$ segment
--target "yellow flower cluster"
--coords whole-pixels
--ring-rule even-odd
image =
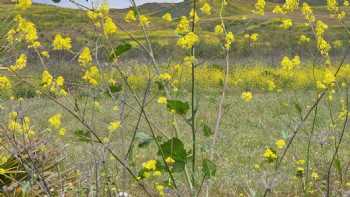
[[[79,56],[78,62],[79,62],[81,66],[85,66],[91,63],[92,61],[91,53],[89,48],[88,47],[84,47],[81,52]]]
[[[31,121],[29,117],[25,116],[24,115],[23,119],[19,120],[17,112],[10,112],[9,115],[8,125],[8,129],[13,132],[21,134],[25,134],[28,137],[35,135],[35,131],[31,128]]]
[[[124,18],[125,21],[129,23],[132,22],[136,21],[136,15],[134,10],[129,10]]]
[[[19,15],[18,14],[15,18],[16,26],[8,31],[7,36],[6,38],[8,42],[12,44],[16,41],[21,42],[21,41],[25,41],[29,48],[37,48],[41,46],[40,42],[36,39],[38,39],[37,30],[34,24],[34,23],[31,22],[23,18]]]
[[[108,4],[105,3],[101,5],[100,8],[95,11],[90,11],[92,10],[87,11],[87,15],[88,17],[94,24],[97,28],[103,28],[102,30],[105,36],[109,36],[112,35],[117,32],[118,29],[116,24],[114,23],[112,18],[109,15],[109,9]]]
[[[177,45],[181,47],[182,48],[189,49],[193,47],[193,46],[199,42],[199,38],[195,33],[191,32],[188,33],[184,36],[180,38],[177,42]]]
[[[17,71],[21,70],[25,68],[27,63],[27,56],[25,54],[21,54],[18,59],[17,59],[15,64],[10,66],[10,71],[16,72]]]
[[[273,13],[278,14],[287,14],[288,12],[292,12],[298,8],[299,6],[299,0],[286,0],[284,4],[282,6],[278,5],[274,7],[273,12]]]
[[[250,102],[251,101],[253,97],[252,93],[247,91],[248,92],[243,92],[241,96],[242,100],[244,100],[246,102]]]
[[[271,162],[275,161],[278,157],[275,151],[270,148],[267,148],[263,154],[263,156],[267,161],[271,163]]]
[[[194,9],[191,9],[190,14],[189,12],[189,17],[192,22],[194,18],[194,23],[200,22],[199,21],[200,19],[197,13]]]
[[[163,20],[167,22],[171,22],[173,19],[172,20],[172,15],[169,13],[167,13],[163,15],[162,18]]]
[[[18,0],[18,5],[17,3],[16,7],[21,9],[24,10],[25,10],[31,7],[32,5],[32,0]]]
[[[203,13],[207,15],[211,15],[212,6],[211,8],[210,4],[206,3],[204,3],[202,7],[200,9]]]
[[[121,122],[119,121],[113,121],[109,123],[108,130],[111,134],[112,133],[121,127]]]
[[[167,102],[167,98],[163,96],[162,96],[158,98],[157,102],[160,104],[166,104]]]
[[[226,35],[225,39],[225,43],[224,45],[226,49],[229,49],[230,48],[232,43],[235,41],[235,37],[233,33],[232,32],[228,32]]]
[[[281,139],[280,139],[278,140],[277,140],[275,144],[278,149],[283,149],[284,148],[286,144],[285,140]]]
[[[266,3],[265,0],[257,0],[256,4],[255,5],[255,12],[260,15],[264,15],[265,11],[265,7]]]
[[[302,13],[307,21],[310,23],[316,22],[315,21],[315,17],[313,13],[312,8],[308,5],[310,4],[304,3],[303,3],[301,11],[302,11]]]
[[[48,121],[49,123],[52,128],[57,130],[59,135],[62,136],[64,136],[66,131],[66,129],[62,127],[61,128],[61,123],[62,115],[60,114],[56,114],[52,116],[48,119]]]
[[[49,72],[48,70],[44,70],[42,74],[41,80],[41,84],[43,87],[43,88],[47,89],[52,93],[59,96],[67,96],[67,93],[65,89],[64,88],[64,79],[62,76],[58,76],[55,80],[54,78]]]
[[[283,23],[279,26],[282,28],[286,30],[291,28],[293,25],[293,21],[290,19],[283,19],[281,22]]]
[[[147,161],[142,164],[143,168],[144,171],[142,175],[144,177],[142,178],[147,178],[151,176],[153,176],[157,177],[161,176],[161,170],[160,172],[157,168],[157,161],[155,160],[151,160]]]
[[[170,81],[172,77],[171,76],[169,73],[163,73],[159,75],[159,79],[165,81]]]
[[[178,24],[177,25],[176,32],[179,34],[184,34],[190,31],[190,23],[187,17],[186,16],[182,16]]]
[[[316,22],[316,26],[315,30],[316,34],[317,46],[322,56],[328,57],[329,52],[331,48],[330,44],[324,39],[324,34],[327,29],[328,29],[328,25],[319,20]]]
[[[298,56],[296,56],[292,59],[288,59],[290,58],[286,56],[282,59],[281,63],[282,69],[286,71],[287,72],[288,72],[292,70],[296,67],[300,65],[301,64],[300,57]]]
[[[96,67],[98,66],[91,66],[90,68],[85,71],[85,73],[82,78],[88,82],[90,84],[94,86],[98,85],[100,78],[100,72],[98,68]]]
[[[11,87],[11,83],[10,80],[5,76],[1,76],[0,74],[0,91],[7,90],[11,89],[12,85]]]
[[[149,18],[148,17],[144,15],[140,15],[139,20],[140,20],[140,24],[143,26],[147,26],[151,23]]]
[[[56,50],[70,50],[72,47],[71,42],[71,38],[69,37],[62,37],[62,35],[58,34],[56,34],[53,41],[52,46],[53,44],[53,49]]]
[[[218,34],[222,34],[224,31],[223,25],[216,25],[214,31],[214,32]]]

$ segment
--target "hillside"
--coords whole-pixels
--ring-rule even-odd
[[[252,13],[255,2],[254,0],[237,0],[230,1],[223,14],[226,25],[229,31],[232,31],[240,37],[247,33],[259,33],[259,41],[255,50],[256,53],[263,56],[267,50],[266,46],[270,46],[268,51],[277,55],[283,52],[287,52],[296,47],[298,38],[302,34],[306,34],[310,33],[310,28],[303,26],[304,20],[302,16],[299,12],[288,16],[294,20],[294,25],[290,31],[284,31],[279,28],[281,22],[275,19],[276,15],[271,12],[276,3],[268,2],[265,17],[258,16]],[[44,5],[35,4],[33,7],[26,11],[25,16],[36,23],[40,33],[41,39],[48,43],[57,32],[72,36],[75,47],[78,48],[88,43],[94,38],[94,34],[90,31],[92,27],[89,22],[83,11]],[[170,54],[175,53],[177,49],[174,49],[173,38],[178,36],[174,31],[179,17],[187,14],[191,8],[190,1],[175,4],[171,3],[151,3],[145,4],[139,7],[142,13],[151,17],[152,24],[149,27],[151,40],[155,45],[155,49]],[[220,49],[219,41],[213,31],[214,26],[220,23],[216,7],[213,2],[213,15],[209,17],[201,17],[200,23],[202,40],[203,41],[198,50],[199,55],[210,56],[212,50]],[[322,20],[329,24],[330,28],[327,33],[328,40],[345,39],[346,33],[335,20],[329,17],[325,6],[315,6],[315,13],[316,17]],[[134,37],[141,40],[145,38],[137,25],[125,23],[123,18],[128,9],[111,9],[111,15],[117,23],[129,32],[132,32]],[[3,35],[7,30],[11,18],[18,14],[11,4],[0,3],[0,33]],[[246,47],[236,46],[233,51],[243,57],[249,54],[250,47]],[[115,38],[116,41],[127,41],[129,38],[127,32],[119,31]],[[169,11],[174,17],[174,21],[171,23],[163,22],[160,17]],[[273,37],[275,45],[270,45],[269,40]],[[290,42],[284,42],[286,38]]]

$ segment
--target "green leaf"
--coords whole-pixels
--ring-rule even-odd
[[[186,114],[190,107],[188,103],[189,102],[185,102],[178,100],[168,100],[167,102],[167,106],[168,110],[172,111],[173,110],[178,114],[182,115]]]
[[[335,159],[335,168],[336,168],[338,173],[341,175],[342,173],[341,161],[339,159]]]
[[[210,127],[205,123],[203,123],[203,130],[204,136],[208,137],[212,135],[213,133]]]
[[[146,146],[150,144],[153,140],[153,138],[149,135],[147,133],[139,131],[137,131],[135,138],[136,136],[136,138],[139,142],[138,147],[140,147],[141,148]]]
[[[203,175],[207,178],[209,178],[213,176],[215,176],[216,172],[216,164],[211,161],[207,159],[204,159],[202,165],[202,171]]]
[[[173,138],[169,140],[160,145],[160,150],[158,150],[158,154],[159,156],[163,155],[160,153],[163,152],[165,159],[169,157],[170,157],[175,160],[175,162],[173,170],[176,171],[180,171],[184,170],[185,164],[187,160],[187,153],[184,147],[184,145],[182,141],[177,138]]]
[[[110,60],[113,61],[117,58],[121,56],[122,54],[126,52],[132,48],[132,45],[128,43],[124,43],[119,45],[111,52],[110,56]]]
[[[83,129],[76,129],[78,130],[74,131],[74,135],[78,138],[79,141],[87,142],[91,141],[91,136],[90,132],[82,130]]]

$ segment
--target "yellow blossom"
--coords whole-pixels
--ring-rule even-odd
[[[100,77],[100,73],[98,68],[96,67],[98,66],[93,66],[91,67],[87,70],[86,71],[82,78],[92,85],[97,85]]]
[[[224,32],[224,29],[222,25],[216,25],[214,31],[215,33],[220,34]]]
[[[165,196],[165,192],[164,191],[165,187],[161,184],[158,184],[158,182],[155,186],[155,187],[158,192],[159,196],[162,196],[160,197]]]
[[[203,13],[207,15],[211,15],[212,6],[211,8],[210,4],[206,3],[204,3],[202,7],[200,9]]]
[[[245,91],[247,92],[243,92],[241,96],[242,100],[244,100],[246,102],[250,102],[252,100],[253,96],[251,92]]]
[[[284,148],[286,144],[285,140],[281,139],[280,139],[278,140],[277,140],[275,144],[278,149],[283,149]]]
[[[61,125],[61,119],[62,115],[60,114],[56,114],[52,116],[48,119],[48,121],[51,127],[56,128],[54,129],[59,129]]]
[[[235,41],[235,37],[233,33],[232,32],[228,32],[226,35],[225,40],[225,48],[228,49],[230,48],[232,43]]]
[[[167,98],[163,96],[159,97],[157,102],[160,104],[166,104],[167,102]]]
[[[254,33],[250,36],[250,40],[253,42],[256,42],[258,39],[259,34],[255,33]]]
[[[190,23],[186,16],[182,16],[178,24],[177,25],[176,31],[178,34],[182,34],[186,33],[190,31]]]
[[[319,176],[317,172],[312,172],[311,176],[314,180],[318,180],[319,178]]]
[[[270,162],[272,162],[276,160],[277,159],[277,155],[271,148],[267,148],[263,154],[263,157]]]
[[[16,59],[16,63],[15,65],[11,65],[10,68],[10,70],[15,72],[16,71],[22,70],[22,69],[26,67],[27,61],[27,56],[25,54],[21,54],[17,60]]]
[[[51,85],[53,80],[53,78],[51,74],[48,72],[50,71],[44,70],[42,74],[42,78],[41,83],[43,86],[43,87],[47,87]]]
[[[284,29],[288,29],[293,25],[293,21],[290,19],[283,19],[281,22],[283,23],[279,26]]]
[[[92,62],[92,59],[90,49],[88,47],[84,47],[86,48],[83,48],[82,52],[80,53],[78,61],[80,64],[81,65],[83,66],[88,64]]]
[[[168,81],[171,80],[172,77],[171,76],[169,73],[163,73],[159,75],[159,78],[164,81]]]
[[[106,17],[104,23],[103,28],[104,26],[103,30],[104,28],[104,33],[106,36],[111,35],[116,32],[117,32],[117,27],[113,21],[112,18],[108,17]]]
[[[17,7],[23,10],[30,8],[32,5],[32,0],[18,0],[18,3],[16,7]]]
[[[121,122],[119,121],[112,121],[114,122],[110,122],[108,128],[109,132],[113,132],[120,128],[121,126]]]
[[[266,0],[257,0],[256,4],[255,5],[255,12],[260,15],[264,15],[266,2],[264,1]]]
[[[156,166],[157,162],[156,160],[150,160],[142,164],[144,169],[152,171],[156,170]]]
[[[54,50],[68,50],[72,48],[71,42],[71,38],[67,37],[62,37],[62,35],[58,34],[54,37],[53,44]]]
[[[130,23],[136,21],[136,17],[135,12],[134,10],[129,10],[124,19],[126,22]]]
[[[64,136],[66,132],[66,129],[65,128],[61,128],[58,130],[58,134],[61,136]]]
[[[167,22],[171,22],[172,20],[172,15],[169,13],[167,13],[163,15],[162,18],[163,20]]]
[[[173,158],[169,157],[168,156],[165,160],[165,163],[166,161],[167,165],[171,165],[170,166],[174,164],[175,164],[175,160]]]
[[[195,33],[191,32],[189,32],[189,33],[182,37],[177,41],[177,45],[183,48],[188,49],[192,48],[193,46],[199,42],[199,38]]]
[[[140,19],[140,24],[143,26],[147,26],[151,23],[148,17],[144,15],[140,15],[139,21]]]

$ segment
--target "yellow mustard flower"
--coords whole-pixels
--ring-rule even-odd
[[[54,37],[53,44],[54,50],[70,50],[72,47],[71,42],[71,38],[67,37],[62,37],[62,35],[58,34]]]
[[[263,154],[263,156],[267,161],[272,162],[276,160],[277,159],[277,155],[271,148],[267,148]]]
[[[242,100],[244,100],[246,102],[250,102],[252,100],[253,96],[251,92],[247,91],[245,92],[243,92],[241,96]]]
[[[163,20],[167,22],[171,22],[173,19],[172,20],[172,15],[169,13],[167,13],[163,15],[162,18]]]
[[[157,102],[160,104],[166,104],[167,102],[167,98],[163,96],[159,97]]]
[[[119,121],[112,121],[114,122],[110,122],[108,127],[108,131],[110,132],[114,132],[115,131],[121,127],[121,122]]]
[[[83,66],[88,64],[92,62],[92,59],[90,49],[88,47],[84,47],[82,51],[79,56],[78,62]]]
[[[92,85],[94,86],[98,85],[99,80],[100,76],[100,73],[98,68],[96,67],[98,66],[93,66],[91,67],[87,70],[86,71],[82,78]]]
[[[211,8],[210,4],[206,3],[204,3],[202,7],[200,9],[203,13],[207,15],[211,15],[212,6]]]
[[[25,10],[31,7],[32,5],[32,0],[18,0],[18,4],[15,6],[23,10]]]
[[[136,15],[134,10],[129,10],[124,18],[125,21],[129,23],[136,21]]]
[[[15,65],[11,65],[10,68],[10,70],[15,72],[16,71],[22,70],[22,69],[26,67],[27,61],[27,56],[25,54],[21,54],[17,60],[16,61]]]
[[[117,33],[117,27],[113,21],[112,18],[108,17],[106,17],[104,23],[103,27],[104,33],[106,36],[114,34],[116,31]]]
[[[157,161],[155,160],[150,160],[142,164],[144,169],[152,171],[156,170]]]
[[[56,114],[52,116],[48,119],[48,121],[51,127],[56,128],[54,129],[59,129],[61,125],[61,121],[62,115],[60,114]]]
[[[180,38],[177,42],[177,45],[181,47],[182,48],[189,49],[193,47],[193,46],[199,42],[199,38],[195,33],[191,32],[188,33],[184,36]]]
[[[278,149],[283,149],[284,148],[286,144],[285,140],[281,139],[280,139],[278,140],[277,140],[275,144]]]

